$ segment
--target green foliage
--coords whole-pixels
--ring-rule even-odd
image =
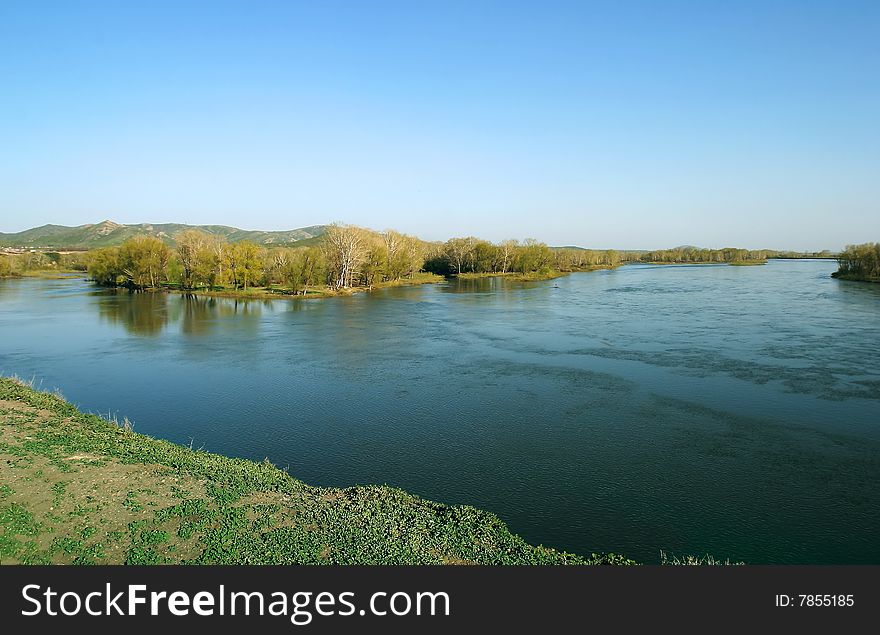
[[[522,279],[543,279],[554,276],[553,272],[585,270],[598,266],[616,266],[620,261],[615,251],[600,252],[578,249],[552,249],[545,244],[533,239],[527,239],[521,243],[514,239],[495,244],[472,237],[462,238],[453,238],[427,255],[423,268],[427,271],[441,275],[454,275],[463,276],[483,274],[506,274],[517,271]]]
[[[167,245],[159,239],[151,236],[139,236],[128,240],[120,246],[118,254],[120,271],[128,286],[135,289],[156,288],[167,279],[167,267],[171,253]]]
[[[319,247],[307,247],[303,248],[280,248],[267,255],[267,261],[265,267],[265,277],[268,284],[280,284],[289,292],[294,294],[305,293],[306,289],[311,286],[322,284],[326,278],[326,268],[322,252]]]
[[[90,277],[97,283],[106,286],[126,286],[133,289],[156,288],[168,279],[171,251],[160,239],[148,236],[138,236],[125,242],[119,247],[104,248],[89,252],[87,269]]]
[[[547,245],[532,239],[527,239],[519,249],[516,255],[514,269],[520,273],[539,272],[543,272],[549,270],[553,258],[552,253]]]
[[[191,289],[195,287],[196,283],[201,281],[199,276],[200,270],[199,266],[200,254],[208,250],[209,246],[210,236],[198,230],[185,230],[176,236],[176,252],[179,269],[179,277],[181,288],[186,289]]]
[[[880,281],[880,243],[866,243],[858,245],[848,245],[838,257],[839,270],[832,275],[845,279],[872,281]]]
[[[87,269],[89,277],[99,285],[108,286],[114,286],[120,283],[122,279],[119,258],[119,248],[104,248],[89,252],[87,263]]]
[[[88,263],[88,257],[86,252],[75,252],[71,253],[61,253],[58,262],[59,268],[66,270],[79,271],[83,272],[87,271]]]
[[[755,261],[764,261],[772,252],[765,250],[752,251],[738,248],[706,249],[691,247],[681,247],[670,249],[652,251],[642,254],[639,261],[655,263],[737,263]]]
[[[20,253],[0,253],[0,278],[22,275],[27,272],[56,271],[63,268],[62,259],[66,257],[56,252],[47,252],[25,251]]]
[[[618,266],[621,261],[620,254],[614,250],[600,250],[569,248],[558,248],[553,250],[555,261],[554,268],[559,271],[569,271],[588,270],[596,268],[610,268]]]
[[[36,522],[32,513],[24,506],[18,503],[12,503],[0,508],[0,527],[4,528],[4,533],[8,535],[23,535],[30,536],[35,535],[40,532],[41,527],[40,523]]]
[[[243,241],[230,246],[225,250],[226,280],[236,288],[247,290],[249,286],[253,286],[263,280],[263,266],[264,256],[260,247],[249,241]]]

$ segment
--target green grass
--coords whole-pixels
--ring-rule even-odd
[[[167,563],[273,564],[636,564],[627,558],[611,554],[581,556],[529,544],[509,530],[497,515],[467,506],[452,506],[425,500],[389,486],[367,486],[336,489],[309,486],[267,462],[258,463],[199,451],[141,435],[94,415],[81,412],[57,395],[37,391],[17,380],[0,377],[0,541],[0,563],[152,564]]]
[[[40,269],[21,271],[20,276],[25,277],[29,277],[49,279],[67,279],[78,276],[82,277],[87,275],[85,271],[62,268],[53,268],[51,269]]]

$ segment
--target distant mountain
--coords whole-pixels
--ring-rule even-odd
[[[107,220],[100,223],[72,227],[57,225],[46,225],[14,233],[0,233],[0,247],[10,247],[87,249],[118,245],[132,237],[140,235],[150,235],[158,237],[171,246],[175,244],[175,236],[180,232],[187,229],[197,229],[209,234],[224,236],[230,243],[246,240],[265,245],[286,245],[311,241],[324,233],[327,226],[318,225],[283,231],[267,231],[245,230],[233,227],[218,225],[190,225],[170,223],[162,224],[140,224],[124,225]]]

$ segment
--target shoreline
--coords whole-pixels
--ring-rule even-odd
[[[203,288],[187,290],[176,287],[168,286],[131,291],[161,292],[242,300],[308,300],[351,296],[360,293],[368,293],[385,289],[408,286],[417,286],[427,284],[437,284],[445,281],[445,277],[432,274],[421,274],[421,277],[408,280],[387,281],[366,287],[355,287],[337,290],[326,288],[306,287],[305,294],[301,292],[293,293],[287,290],[281,289],[276,290],[265,287],[257,287],[247,291],[226,289],[214,290]],[[101,287],[106,288],[127,289],[127,287]]]
[[[573,273],[587,273],[595,271],[617,269],[626,263],[622,263],[617,265],[595,265],[585,268],[573,269],[569,271],[554,270],[544,273],[533,272],[535,273],[501,272],[490,272],[453,274],[448,277],[464,280],[468,280],[498,277],[515,282],[525,282],[551,280],[567,276]]]
[[[831,273],[831,277],[838,280],[853,282],[860,282],[880,284],[880,277],[865,276],[860,274],[844,273],[838,271]]]

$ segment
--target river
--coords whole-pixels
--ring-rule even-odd
[[[674,554],[705,554],[752,563],[880,563],[880,286],[832,280],[834,261],[772,261],[763,267],[628,265],[615,270],[573,274],[553,281],[517,283],[495,278],[396,288],[329,299],[249,301],[98,289],[80,277],[58,280],[32,278],[0,280],[0,372],[34,379],[38,388],[55,389],[86,411],[129,417],[136,431],[218,453],[271,462],[315,485],[389,484],[435,500],[490,509],[528,541],[580,553],[611,551],[655,563],[661,549]]]

